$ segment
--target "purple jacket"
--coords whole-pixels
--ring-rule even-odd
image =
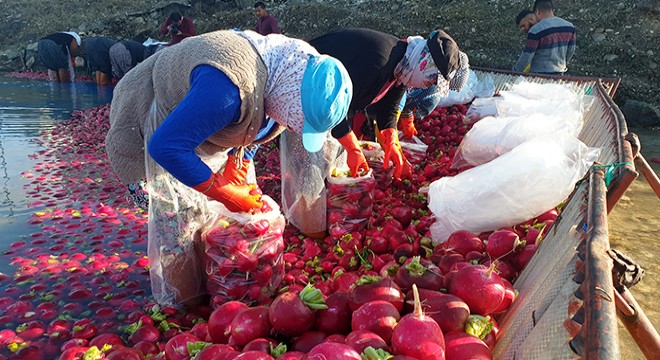
[[[271,15],[266,15],[266,16],[258,18],[255,28],[256,32],[264,36],[272,33],[279,34],[280,32],[276,19]]]

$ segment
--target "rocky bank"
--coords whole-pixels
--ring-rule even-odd
[[[391,33],[403,37],[413,34],[425,35],[435,28],[443,28],[451,34],[470,57],[471,65],[509,70],[522,48],[525,36],[515,27],[514,18],[520,10],[531,5],[533,1],[511,0],[272,0],[266,2],[285,33],[291,36],[309,39],[334,29],[345,27],[367,27]],[[51,32],[73,30],[84,36],[99,35],[142,41],[148,38],[165,39],[158,34],[159,25],[171,11],[178,10],[193,18],[198,33],[227,28],[252,28],[255,20],[252,11],[253,0],[180,0],[175,2],[146,0],[108,0],[100,1],[82,0],[54,1],[32,0],[0,0],[0,33],[7,35],[0,38],[0,70],[40,70],[36,55],[36,40]],[[630,124],[660,126],[660,85],[658,66],[660,50],[660,0],[607,0],[582,1],[556,0],[557,14],[575,24],[578,31],[578,52],[569,66],[569,74],[583,76],[621,77],[622,84],[615,98],[624,111]]]

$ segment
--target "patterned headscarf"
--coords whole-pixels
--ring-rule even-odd
[[[398,64],[394,71],[394,75],[398,84],[402,84],[407,87],[412,88],[424,88],[428,87],[430,83],[436,84],[439,77],[439,71],[428,48],[426,39],[419,36],[407,37],[407,44],[406,52],[403,58]]]
[[[302,134],[304,119],[301,98],[301,84],[310,54],[318,56],[320,55],[312,46],[301,40],[287,37],[280,34],[271,34],[264,36],[249,30],[238,33],[247,39],[255,48],[263,60],[268,72],[268,77],[264,97],[266,114],[279,124],[298,134]]]

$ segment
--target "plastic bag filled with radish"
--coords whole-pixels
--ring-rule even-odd
[[[212,203],[206,196],[180,182],[154,161],[151,157],[147,156],[145,161],[146,179],[149,196],[148,243],[149,270],[151,287],[154,298],[160,305],[192,305],[202,300],[206,294],[204,283],[203,249],[200,239],[201,229],[213,214],[207,206]],[[153,133],[169,113],[155,101],[152,104],[145,128],[145,149]],[[211,154],[199,155],[214,173],[219,171],[227,160],[227,151]],[[255,182],[254,169],[250,169],[247,178],[249,182]]]
[[[477,233],[514,225],[535,217],[560,203],[569,196],[578,180],[582,178],[594,161],[598,159],[600,149],[590,148],[574,137],[568,137],[559,142],[550,139],[538,138],[530,140],[492,161],[465,171],[455,176],[442,178],[430,184],[429,191],[429,208],[434,214],[437,220],[430,228],[434,243],[444,243],[452,232],[459,230],[466,230]]]
[[[414,136],[410,139],[408,139],[403,136],[403,132],[399,132],[400,145],[403,153],[406,158],[411,164],[415,165],[419,165],[423,163],[426,158],[427,154],[428,145],[423,142],[416,136]]]
[[[338,238],[348,233],[365,229],[373,213],[374,192],[376,185],[372,170],[361,176],[356,177],[352,177],[347,169],[334,169],[327,180],[327,228],[331,236]]]
[[[287,131],[280,135],[280,154],[282,197],[282,210],[288,221],[294,226],[306,234],[325,232],[326,228],[326,190],[325,181],[331,169],[346,163],[345,151],[337,141],[329,135],[320,151],[313,153],[307,152],[303,146],[301,136]]]
[[[385,189],[391,185],[395,168],[391,165],[388,170],[384,170],[384,152],[379,143],[370,141],[361,141],[360,144],[364,155],[370,168],[373,172],[377,185],[381,189]]]
[[[255,214],[230,212],[221,203],[215,202],[210,205],[216,216],[209,221],[202,234],[202,242],[204,246],[204,264],[207,277],[206,288],[213,298],[213,304],[220,304],[233,300],[251,304],[261,303],[269,298],[280,284],[284,271],[284,264],[282,259],[284,246],[283,235],[285,221],[276,203],[269,196],[263,196],[264,207],[260,213]]]

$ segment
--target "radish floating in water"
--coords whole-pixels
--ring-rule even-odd
[[[443,333],[439,325],[431,318],[423,313],[418,291],[417,286],[413,284],[414,304],[414,312],[403,317],[399,322],[392,335],[392,350],[397,354],[410,356],[422,360],[441,360],[445,359],[445,345]]]
[[[313,310],[320,310],[327,309],[322,293],[312,285],[308,284],[298,295],[291,292],[286,292],[280,295],[274,300],[269,309],[268,316],[270,323],[275,331],[287,337],[295,337],[311,329],[314,324],[314,315]]]
[[[501,278],[495,271],[494,265],[488,268],[482,265],[475,265],[466,267],[458,271],[453,277],[449,285],[449,293],[455,295],[464,300],[469,307],[472,313],[483,315],[488,315],[498,308],[504,298],[505,289]]]

